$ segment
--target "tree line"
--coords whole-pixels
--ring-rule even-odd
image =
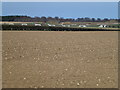
[[[35,17],[25,16],[21,16],[15,15],[17,16],[0,16],[0,21],[7,21],[22,22],[46,22],[44,23],[49,22],[54,22],[58,23],[63,22],[104,22],[112,20],[120,21],[120,18],[119,20],[117,19],[110,19],[106,18],[102,19],[98,18],[91,18],[87,17],[83,18],[79,18],[73,19],[75,18],[69,18],[55,17],[44,17],[46,16],[39,17]]]
[[[117,29],[112,29],[98,28],[77,28],[63,27],[54,27],[44,26],[38,27],[40,26],[28,26],[14,25],[2,25],[2,30],[6,30],[9,31],[7,30],[16,31],[120,31]]]

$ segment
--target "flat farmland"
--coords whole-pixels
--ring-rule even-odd
[[[114,31],[80,31],[76,32],[58,31],[7,31],[3,31],[2,34],[2,45],[3,43],[2,52],[2,84],[3,88],[117,88],[118,86],[118,32]]]

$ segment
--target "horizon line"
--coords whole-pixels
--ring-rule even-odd
[[[58,16],[36,16],[24,15],[0,15],[3,16],[25,16],[33,18],[37,17],[41,18],[42,17],[46,17],[46,18],[50,17],[54,18],[57,17],[65,19],[71,19],[84,18],[88,18],[92,19],[92,18],[96,19],[100,18],[98,19],[120,19],[118,18],[111,18],[103,17],[105,18],[95,17],[75,17],[77,18],[71,17],[64,17],[60,16],[62,17]]]

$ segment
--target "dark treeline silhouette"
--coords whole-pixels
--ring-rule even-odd
[[[2,30],[7,30],[8,31],[9,30],[14,31],[18,30],[16,31],[119,31],[119,29],[113,29],[99,28],[77,28],[63,27],[54,27],[44,26],[38,27],[40,26],[28,26],[14,25],[2,25]]]
[[[44,17],[46,16],[39,17],[35,17],[25,16],[21,16],[15,15],[17,16],[0,16],[0,18],[2,18],[0,21],[7,21],[22,22],[46,22],[44,23],[49,22],[54,22],[58,23],[63,22],[104,22],[112,20],[114,20],[118,21],[118,19],[111,19],[105,18],[104,19],[96,18],[98,19],[94,18],[87,18],[89,17],[81,18],[74,19],[72,18],[68,18],[64,19],[66,18],[56,17]]]

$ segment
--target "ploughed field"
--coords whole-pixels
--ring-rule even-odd
[[[3,70],[2,75],[3,83],[2,81],[3,88],[117,88],[118,86],[118,36],[118,32],[112,31],[88,31],[90,32],[84,31],[75,32],[59,31],[7,31],[3,31],[2,38],[3,48],[2,53],[3,59],[2,64]]]

